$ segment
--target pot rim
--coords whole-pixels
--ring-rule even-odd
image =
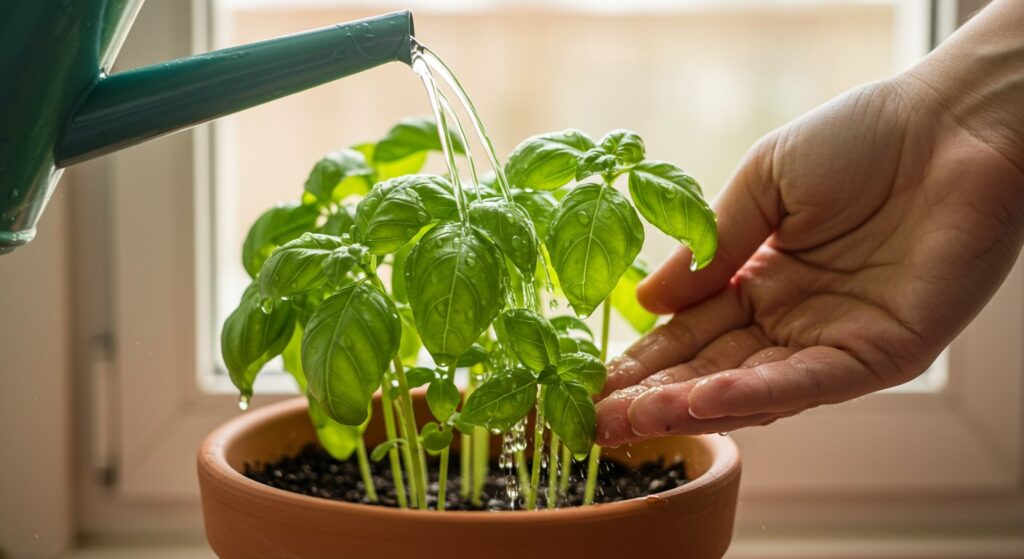
[[[454,515],[462,522],[494,522],[498,513],[502,522],[523,523],[537,523],[554,521],[593,520],[605,517],[618,517],[638,508],[703,490],[712,490],[740,473],[740,460],[738,448],[730,436],[702,435],[689,436],[707,449],[712,458],[711,463],[706,472],[681,486],[657,494],[620,501],[583,506],[532,511],[446,511],[411,509],[360,504],[305,495],[272,487],[246,477],[228,464],[225,450],[235,441],[244,437],[260,425],[274,421],[277,417],[306,412],[307,402],[302,396],[256,408],[233,417],[215,429],[203,440],[198,453],[198,468],[213,480],[230,488],[232,493],[237,493],[249,499],[278,501],[283,507],[299,507],[325,514],[358,514],[374,518],[423,522],[446,521]]]

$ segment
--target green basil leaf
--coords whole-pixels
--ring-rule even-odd
[[[512,194],[514,202],[523,208],[529,216],[533,224],[538,237],[543,238],[546,233],[547,227],[551,217],[557,204],[557,200],[548,192],[516,189]]]
[[[525,212],[521,209],[510,204],[502,198],[496,198],[473,202],[469,208],[469,218],[472,224],[484,232],[522,273],[532,278],[537,265],[538,252],[537,248],[538,244],[534,232],[534,228]]]
[[[595,406],[586,388],[579,384],[561,382],[547,387],[543,402],[543,415],[552,430],[573,453],[578,455],[589,452],[596,439],[596,417]]]
[[[309,319],[325,298],[325,294],[321,291],[312,291],[292,298],[287,302],[295,311],[296,323],[304,329]]]
[[[446,219],[455,215],[457,211],[451,188],[443,178],[429,175],[416,175],[392,179],[378,184],[357,205],[355,220],[355,238],[368,247],[371,254],[382,255],[397,251],[412,239],[433,219]]]
[[[559,349],[562,354],[577,353],[584,353],[589,354],[595,357],[599,357],[600,352],[596,345],[591,341],[586,339],[574,337],[570,335],[559,334]]]
[[[303,330],[301,324],[296,324],[293,335],[281,354],[284,368],[295,379],[301,393],[307,393],[307,380],[301,364],[301,346]]]
[[[435,370],[427,367],[412,367],[405,371],[407,382],[410,389],[422,386],[432,382],[438,378]]]
[[[401,303],[408,303],[408,296],[405,286],[405,264],[412,249],[429,230],[433,226],[429,225],[423,229],[407,243],[394,253],[391,264],[392,268],[391,281],[392,294],[395,300]]]
[[[478,343],[475,343],[461,355],[459,357],[456,364],[457,367],[470,367],[484,362],[489,358],[490,354],[488,350]]]
[[[460,412],[455,412],[449,419],[448,424],[459,430],[462,434],[473,435],[475,428],[472,424],[467,423],[462,420]]]
[[[464,353],[489,326],[504,304],[505,269],[498,249],[477,230],[465,227],[458,223],[447,223],[431,229],[411,251],[405,266],[406,286],[417,329],[425,346],[440,366],[448,365]]]
[[[315,230],[319,212],[315,206],[292,204],[274,206],[262,214],[251,227],[243,244],[242,257],[243,265],[249,276],[255,279],[264,262],[277,247],[300,236],[304,233]]]
[[[337,211],[329,215],[321,226],[318,232],[323,234],[337,236],[339,237],[346,234],[350,234],[355,222],[348,207],[344,206],[339,206]]]
[[[319,441],[325,450],[335,459],[343,461],[351,457],[358,445],[367,424],[366,422],[359,426],[344,425],[333,420],[324,413],[315,399],[310,395],[308,399],[308,411]]]
[[[643,259],[637,258],[620,279],[610,297],[613,308],[639,333],[645,333],[654,327],[658,317],[641,306],[636,296],[637,285],[649,274],[649,268]]]
[[[505,167],[505,173],[511,185],[520,189],[553,190],[565,185],[575,177],[578,158],[586,151],[594,147],[594,141],[582,131],[569,129],[561,132],[555,132],[534,136],[519,144],[509,157]]]
[[[632,169],[629,174],[629,188],[632,199],[645,219],[667,234],[688,246],[693,251],[692,270],[700,269],[711,262],[717,249],[717,229],[715,213],[703,198],[699,184],[682,170],[671,163],[656,161],[645,161]]]
[[[332,419],[347,425],[357,425],[366,420],[368,406],[400,344],[401,326],[397,310],[389,298],[366,281],[348,284],[324,301],[309,320],[301,349],[303,366],[308,378],[310,392]]]
[[[614,172],[618,163],[614,155],[608,153],[600,147],[596,147],[589,150],[579,157],[575,177],[579,181],[593,175],[601,175]]]
[[[426,399],[429,407],[432,413],[437,420],[442,423],[446,422],[456,410],[461,399],[461,395],[454,382],[450,379],[434,379],[429,386],[426,395]]]
[[[439,453],[451,445],[453,438],[453,431],[449,428],[444,428],[433,422],[428,422],[421,430],[420,437],[422,441],[424,449],[430,453],[435,454]]]
[[[633,131],[622,129],[617,129],[608,133],[601,139],[600,144],[601,148],[607,153],[614,156],[620,166],[625,165],[633,165],[642,161],[645,156],[645,146],[641,137]]]
[[[583,386],[591,394],[597,394],[602,390],[607,376],[607,372],[605,366],[597,357],[587,353],[570,353],[562,357],[557,366],[557,372],[560,378],[568,382],[575,382]]]
[[[583,320],[571,315],[561,315],[550,319],[552,326],[560,333],[568,335],[573,338],[584,339],[593,341],[593,333]]]
[[[575,188],[561,200],[549,225],[546,240],[546,245],[563,292],[577,314],[586,317],[611,293],[621,276],[637,256],[644,242],[644,229],[631,204],[613,188],[594,184],[585,184]]]
[[[381,181],[400,176],[414,174],[420,172],[427,159],[427,152],[423,151],[414,153],[406,157],[392,161],[376,161],[374,156],[376,148],[376,143],[364,143],[351,148],[362,153],[373,169],[376,181]]]
[[[245,398],[251,397],[254,379],[266,363],[285,349],[294,334],[295,316],[293,308],[289,305],[277,305],[268,313],[263,311],[259,300],[258,289],[254,281],[244,292],[238,307],[232,312],[223,324],[221,335],[221,345],[222,355],[231,380]]]
[[[301,237],[288,242],[276,249],[265,262],[258,277],[260,295],[263,300],[290,297],[319,288],[326,283],[325,264],[332,252],[344,245],[339,237],[305,232]]]
[[[415,366],[418,361],[419,351],[422,346],[422,343],[416,330],[414,320],[411,309],[406,306],[402,306],[398,308],[402,326],[402,337],[399,352],[399,356],[405,366]]]
[[[441,147],[437,127],[434,121],[428,118],[415,118],[402,120],[389,131],[386,136],[377,143],[373,155],[373,161],[377,164],[395,162],[426,151],[440,151]],[[464,146],[456,134],[449,131],[450,144],[456,153],[464,153]]]
[[[542,370],[539,375],[537,381],[539,385],[549,385],[560,381],[560,376],[559,378],[557,367],[553,365],[549,365]]]
[[[377,462],[381,461],[391,450],[397,448],[406,443],[405,439],[395,438],[386,441],[376,446],[373,450],[370,457],[372,461]]]
[[[323,266],[325,277],[336,287],[341,287],[351,281],[347,274],[362,263],[367,252],[366,246],[357,244],[339,247],[330,253]]]
[[[515,368],[495,373],[486,381],[476,388],[467,399],[460,416],[462,422],[501,431],[507,430],[524,417],[532,408],[535,402],[537,389],[536,377],[527,369]]]
[[[305,190],[322,202],[340,201],[351,195],[365,195],[369,189],[371,183],[369,178],[373,172],[362,153],[351,149],[344,149],[326,154],[312,169],[304,185]]]
[[[501,326],[507,338],[508,347],[524,366],[536,371],[541,371],[548,366],[558,362],[560,355],[558,340],[555,329],[546,318],[535,312],[525,309],[513,309],[505,312],[500,316]]]

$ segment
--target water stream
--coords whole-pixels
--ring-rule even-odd
[[[438,78],[452,91],[464,111],[468,115],[480,144],[495,175],[500,196],[507,202],[511,212],[521,212],[521,217],[529,222],[529,216],[517,208],[513,200],[511,188],[478,113],[465,91],[450,69],[438,56],[413,39],[412,68],[424,85],[438,131],[439,140],[457,204],[460,221],[464,226],[469,226],[468,202],[462,178],[459,173],[451,138],[451,128],[455,129],[464,147],[467,164],[476,200],[480,199],[479,176],[470,148],[469,139],[458,115],[446,95],[438,86]],[[514,508],[520,494],[518,465],[516,459],[527,447],[525,419],[502,435],[502,450],[498,460],[499,466],[505,476],[506,494]],[[536,278],[523,276],[520,283],[523,288],[523,299],[526,306],[540,312],[540,302],[537,292],[533,287]],[[544,254],[537,239],[538,250],[547,280],[543,287],[554,304],[553,288]],[[543,449],[534,449],[546,456]],[[514,306],[514,298],[507,302]],[[547,468],[546,460],[541,464]],[[511,296],[510,288],[507,293]]]

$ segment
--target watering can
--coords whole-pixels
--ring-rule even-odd
[[[406,10],[113,74],[107,73],[144,0],[0,0],[0,254],[9,252],[35,237],[36,225],[64,167],[392,61],[412,62],[412,15]]]

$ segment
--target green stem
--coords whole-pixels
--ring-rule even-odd
[[[601,449],[598,445],[594,445],[590,452],[584,499],[584,505],[589,505],[593,503],[596,489],[597,475],[600,458]]]
[[[546,505],[548,509],[552,509],[556,508],[558,499],[557,486],[558,482],[559,448],[560,440],[552,430],[550,435],[549,452],[548,478],[547,499]]]
[[[543,417],[541,413],[543,398],[545,391],[542,387],[537,397],[535,421],[534,444],[534,449],[532,459],[532,466],[526,506],[527,510],[535,510],[537,506],[541,465],[544,453],[544,439],[545,431]]]
[[[475,505],[479,506],[482,502],[482,493],[485,483],[489,466],[489,441],[490,433],[486,428],[480,427],[475,427],[473,435],[473,489],[471,497],[471,502]]]
[[[418,437],[418,431],[416,426],[412,400],[408,383],[400,357],[393,360],[397,380],[399,384],[400,398],[400,404],[403,409],[402,414],[406,427],[407,446],[410,450],[412,466],[410,473],[410,480],[417,479],[414,490],[416,494],[418,507],[422,510],[427,510],[426,493],[426,471],[423,453]]]
[[[607,361],[608,346],[610,330],[611,302],[609,297],[603,303],[602,325],[600,355],[600,360],[603,362]]]
[[[520,450],[515,452],[515,467],[521,494],[525,500],[528,496],[530,491],[530,469],[524,451]]]
[[[469,498],[472,487],[472,437],[466,434],[461,434],[460,439],[460,469],[461,473],[460,482],[460,494],[464,499]]]
[[[419,476],[415,475],[413,456],[408,444],[401,444],[401,453],[407,475],[407,482],[409,486],[409,492],[408,494],[410,507],[419,508],[419,493],[418,489],[419,481]],[[407,442],[409,438],[407,426],[408,424],[405,420],[405,414],[401,405],[397,405],[394,410],[395,411],[402,440]]]
[[[566,494],[568,490],[572,465],[572,455],[569,447],[562,445],[562,457],[561,455],[562,470],[560,476],[558,489],[560,494]]]
[[[399,450],[395,447],[388,451],[393,480],[396,490],[396,495],[398,502],[400,508],[407,508],[408,505],[403,477],[403,473],[399,456]],[[381,401],[387,439],[392,440],[397,438],[394,417],[394,407],[393,402],[388,394],[388,390],[384,389],[382,393]]]
[[[588,464],[584,501],[584,505],[588,505],[593,503],[597,480],[601,448],[596,444],[591,448]],[[611,305],[610,297],[603,302],[600,360],[603,362],[607,361],[608,348]]]
[[[446,502],[447,477],[449,465],[449,460],[450,448],[446,447],[441,451],[439,469],[439,479],[438,494],[437,511],[444,511]]]
[[[469,499],[473,488],[473,436],[463,433],[460,439],[460,468],[461,472],[460,487],[460,494],[465,499]],[[476,377],[470,369],[469,376],[468,385],[463,397],[463,407],[468,398],[476,388]]]
[[[378,498],[370,468],[365,443],[361,435],[358,440],[357,449],[356,447],[359,470],[364,483],[366,496],[370,502],[377,502]]]
[[[409,386],[400,357],[396,356],[393,359],[394,372],[399,384],[399,407],[406,444],[402,445],[408,449],[409,475],[410,490],[415,497],[416,506],[423,510],[427,510],[426,495],[426,469],[424,455],[418,437],[418,431],[415,421],[414,410]],[[364,267],[364,271],[373,284],[384,293],[388,293],[376,272],[377,262],[376,256],[372,256],[369,267]]]

